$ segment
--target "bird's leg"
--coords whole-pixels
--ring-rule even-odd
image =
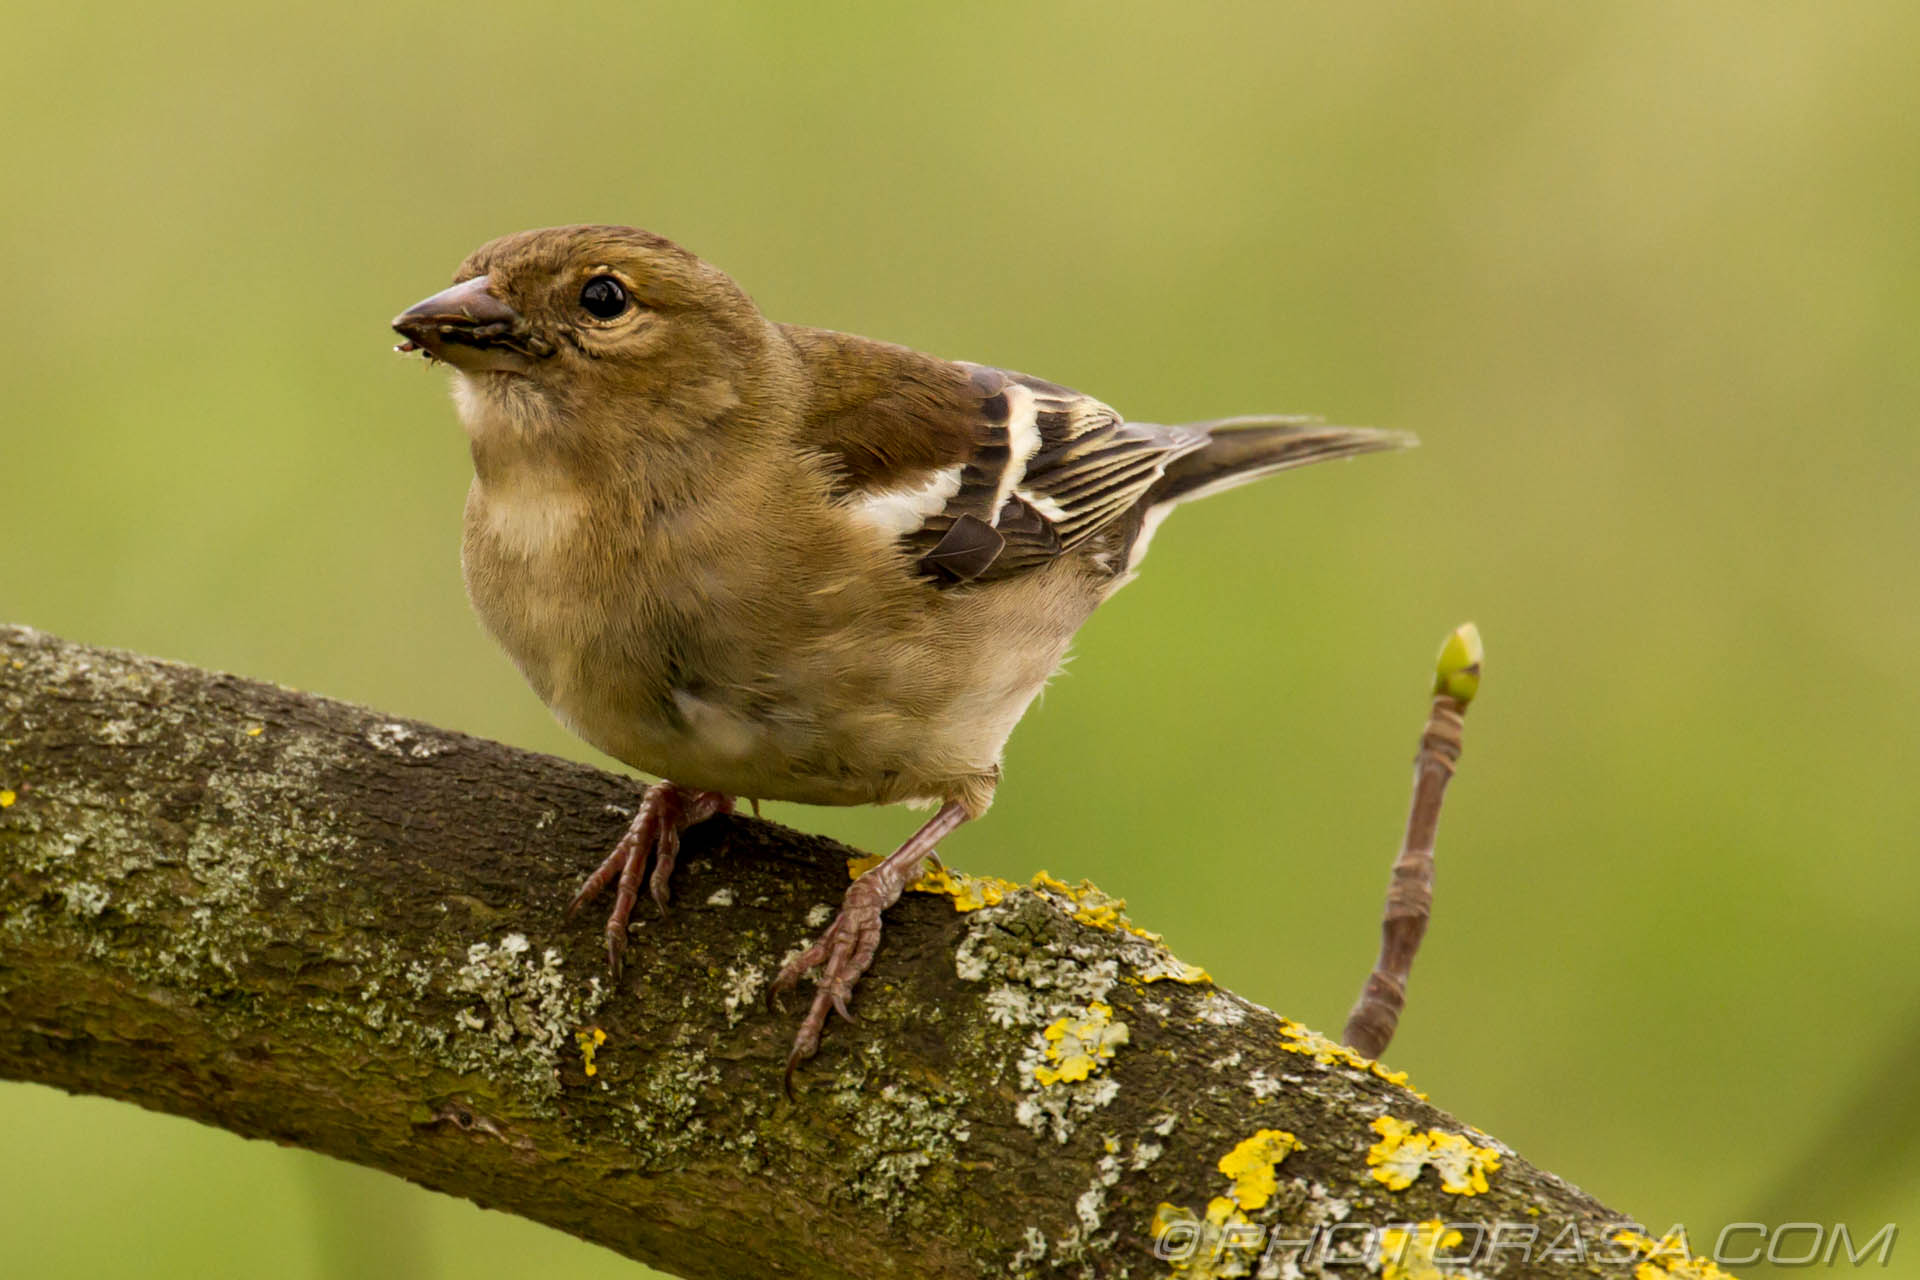
[[[882,936],[882,913],[896,901],[939,841],[971,816],[960,802],[949,802],[900,848],[863,874],[849,887],[838,915],[815,943],[785,965],[769,989],[770,999],[792,988],[804,972],[822,967],[814,999],[798,1031],[786,1065],[786,1090],[791,1096],[793,1074],[798,1064],[815,1053],[830,1010],[852,1022],[848,1001],[857,982],[870,965]]]
[[[585,882],[566,910],[569,918],[618,877],[616,896],[605,930],[610,968],[617,976],[627,941],[627,925],[651,856],[653,867],[648,883],[650,895],[664,913],[669,897],[669,879],[679,851],[681,834],[685,829],[717,814],[733,812],[734,798],[723,793],[697,790],[664,781],[649,786],[628,828],[611,853]]]

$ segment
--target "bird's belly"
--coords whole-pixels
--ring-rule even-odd
[[[468,589],[476,610],[558,719],[590,745],[638,769],[688,786],[748,797],[827,805],[928,801],[979,794],[998,770],[1001,749],[1015,725],[1061,660],[1078,616],[1056,617],[1013,592],[982,593],[962,611],[944,598],[896,593],[857,608],[835,605],[840,595],[797,591],[787,596],[815,607],[778,625],[738,626],[739,600],[758,598],[765,590],[715,591],[713,575],[694,586],[660,573],[588,582],[560,571],[561,547],[542,557],[477,554],[469,542]],[[736,625],[709,629],[709,621],[731,595]],[[709,601],[704,610],[684,606],[687,600]]]
[[[944,800],[994,774],[1006,739],[1053,669],[1057,656],[1036,657],[1036,661],[977,675],[957,697],[931,703],[893,682],[834,681],[796,672],[788,682],[760,683],[749,696],[727,696],[725,681],[698,681],[695,688],[646,681],[579,678],[563,672],[547,702],[564,724],[594,747],[643,771],[691,787],[754,798],[820,805],[843,805]]]
[[[549,704],[564,724],[596,748],[641,770],[686,786],[755,798],[827,805],[872,804],[887,798],[877,780],[854,762],[822,759],[815,746],[819,735],[787,708],[766,708],[774,714],[748,714],[683,689],[662,689],[658,696],[632,699],[600,693],[558,697]]]
[[[805,699],[757,701],[752,711],[728,707],[719,701],[680,689],[666,695],[672,714],[654,714],[622,699],[561,697],[549,703],[561,721],[590,744],[638,769],[692,787],[746,797],[820,805],[850,805],[943,799],[957,779],[992,770],[1005,737],[987,726],[944,719],[913,719],[892,706],[844,702],[828,709]]]

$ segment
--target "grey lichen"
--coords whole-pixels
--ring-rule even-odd
[[[840,1088],[832,1097],[861,1140],[847,1164],[854,1172],[848,1187],[857,1196],[883,1206],[890,1219],[913,1215],[919,1203],[906,1194],[917,1185],[929,1167],[952,1164],[957,1148],[970,1140],[970,1130],[962,1115],[965,1095],[936,1096],[896,1081],[881,1085],[879,1089]]]
[[[481,941],[469,945],[464,961],[452,970],[448,980],[449,991],[477,999],[480,1008],[469,1006],[457,1014],[459,1034],[449,1041],[449,1051],[459,1056],[464,1069],[509,1067],[513,1076],[542,1096],[558,1094],[560,1054],[572,1045],[574,1033],[591,1022],[607,995],[598,975],[582,981],[565,971],[562,955],[551,947],[535,958],[531,942],[521,933],[509,933],[496,943]],[[473,1045],[472,1038],[484,1034],[495,1043],[488,1047]]]
[[[366,739],[375,749],[388,754],[416,760],[428,760],[445,752],[449,748],[443,741],[423,736],[404,723],[390,722],[372,726],[366,732]]]
[[[1034,1266],[1046,1258],[1048,1250],[1048,1239],[1036,1226],[1028,1225],[1024,1230],[1021,1247],[1009,1259],[1009,1273],[1016,1276],[1030,1275]]]
[[[768,980],[761,967],[750,965],[730,965],[726,968],[722,1002],[728,1027],[736,1026],[758,1006],[758,998]]]
[[[1253,1007],[1249,1002],[1218,989],[1208,991],[1203,998],[1199,1016],[1202,1021],[1214,1026],[1227,1027],[1241,1025]]]
[[[1054,936],[1062,922],[1055,904],[1034,891],[1020,890],[970,915],[967,933],[955,951],[955,971],[963,980],[991,984],[982,999],[989,1023],[1013,1033],[1006,1045],[1001,1074],[1012,1079],[1020,1091],[1013,1108],[1016,1121],[1032,1132],[1050,1134],[1057,1143],[1066,1144],[1080,1122],[1110,1104],[1120,1091],[1115,1078],[1097,1069],[1100,1055],[1094,1055],[1094,1070],[1059,1074],[1061,1035],[1048,1039],[1049,1026],[1081,1027],[1106,1022],[1111,1012],[1106,1003],[1120,977],[1120,961],[1099,942],[1061,942]],[[1106,1056],[1126,1040],[1124,1022],[1106,1040]]]
[[[112,901],[112,895],[105,887],[86,880],[79,880],[61,886],[60,891],[68,911],[83,917],[97,917],[104,913]]]
[[[698,1112],[707,1101],[707,1089],[721,1078],[719,1070],[700,1048],[676,1047],[655,1054],[640,1071],[623,1109],[622,1128],[635,1155],[644,1164],[654,1168],[699,1144],[709,1125]]]
[[[107,670],[67,649],[38,650],[30,671],[36,686],[90,706],[121,707],[138,698],[139,713],[105,712],[95,723],[94,740],[113,749],[232,760],[207,772],[187,812],[155,813],[158,796],[127,793],[128,778],[113,769],[81,773],[63,783],[56,836],[14,812],[14,830],[27,829],[32,855],[22,860],[76,923],[75,941],[86,953],[111,960],[138,981],[189,992],[233,1023],[247,1020],[247,1003],[234,999],[256,967],[300,955],[340,971],[343,980],[312,983],[300,1016],[341,1029],[362,1028],[384,1041],[405,1043],[448,1073],[484,1074],[538,1098],[557,1092],[557,1067],[572,1030],[589,1020],[606,996],[600,980],[563,974],[556,951],[537,958],[518,934],[436,961],[399,957],[393,945],[347,918],[359,904],[335,894],[298,940],[286,937],[261,895],[300,892],[311,866],[353,865],[358,852],[328,811],[314,811],[309,797],[330,794],[323,781],[348,762],[343,740],[326,734],[275,729],[257,720],[230,722],[171,696],[165,667],[141,662]],[[374,750],[412,760],[431,760],[449,749],[442,739],[398,722],[369,727],[364,739]],[[388,992],[420,998],[436,990],[465,1003],[443,1027],[396,1018]],[[9,918],[9,928],[37,928],[30,905]],[[179,841],[155,840],[156,821]]]
[[[1154,1118],[1146,1134],[1137,1140],[1132,1154],[1130,1167],[1136,1171],[1146,1169],[1164,1155],[1165,1147],[1163,1140],[1171,1135],[1179,1120],[1173,1114],[1165,1114]]]

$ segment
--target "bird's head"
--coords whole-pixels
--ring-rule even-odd
[[[468,430],[479,436],[489,420],[558,424],[585,414],[615,415],[636,425],[658,416],[686,422],[719,415],[740,401],[742,379],[750,370],[768,327],[750,299],[723,273],[665,238],[632,227],[573,226],[521,232],[494,240],[472,253],[456,272],[453,286],[418,303],[394,319],[392,327],[407,340],[397,349],[445,362],[456,371],[456,392]]]

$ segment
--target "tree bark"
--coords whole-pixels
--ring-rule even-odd
[[[0,627],[0,1075],[111,1097],[343,1158],[539,1221],[684,1277],[1260,1274],[1357,1274],[1338,1259],[1400,1239],[1373,1228],[1418,1219],[1541,1226],[1534,1248],[1472,1263],[1486,1276],[1632,1274],[1634,1249],[1610,1241],[1622,1218],[1432,1107],[1388,1074],[1184,967],[1090,886],[1013,886],[954,875],[903,897],[856,1001],[858,1025],[834,1024],[790,1104],[779,1082],[797,1011],[767,1013],[764,984],[835,908],[848,881],[848,848],[746,817],[714,819],[688,832],[669,918],[641,911],[622,982],[606,977],[598,912],[565,922],[568,895],[622,831],[639,792],[632,780],[271,685]],[[1562,1227],[1576,1231],[1581,1254],[1553,1262],[1540,1254]],[[1179,1266],[1154,1256],[1156,1221],[1165,1253],[1199,1242]],[[1478,1171],[1487,1189],[1471,1196],[1442,1188]]]

